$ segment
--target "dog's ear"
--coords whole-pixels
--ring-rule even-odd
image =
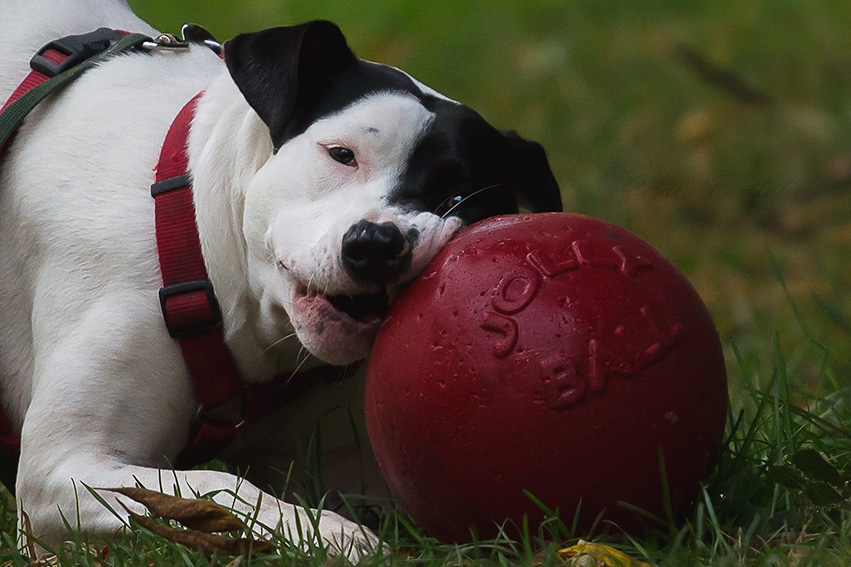
[[[276,150],[281,146],[286,137],[287,126],[299,106],[317,100],[328,87],[334,75],[357,60],[339,28],[331,22],[319,20],[291,27],[278,27],[254,33],[238,35],[224,45],[225,62],[232,78],[246,100],[268,127]]]
[[[510,146],[511,154],[510,158],[514,182],[521,192],[518,196],[521,204],[526,205],[534,212],[561,212],[563,207],[560,189],[549,164],[544,148],[536,142],[522,138],[515,131],[502,131]]]

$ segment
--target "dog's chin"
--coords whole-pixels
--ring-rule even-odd
[[[329,295],[301,286],[296,290],[291,312],[291,321],[300,340],[307,350],[316,357],[332,365],[343,365],[366,359],[388,308],[388,297],[385,292],[352,296],[346,295]]]

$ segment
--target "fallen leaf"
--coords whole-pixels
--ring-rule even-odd
[[[831,464],[817,451],[811,448],[806,448],[800,450],[791,457],[790,461],[807,476],[810,480],[821,481],[834,486],[840,487],[844,485],[844,480],[835,467]]]
[[[811,502],[818,506],[829,506],[841,504],[844,500],[841,494],[828,484],[824,482],[814,482],[806,487],[804,493]]]
[[[224,507],[212,501],[204,499],[185,499],[141,488],[122,487],[124,488],[104,489],[121,494],[145,506],[153,516],[175,520],[187,528],[207,533],[219,532],[240,531],[246,528],[245,524]]]
[[[31,521],[26,511],[22,510],[21,512],[24,531],[23,538],[30,558],[35,558],[37,557],[33,541],[32,541],[31,537],[33,533]]]
[[[576,545],[558,551],[557,556],[562,559],[571,567],[650,567],[648,564],[635,559],[614,548],[605,545],[590,543],[580,539]]]
[[[792,467],[783,465],[769,467],[768,474],[769,478],[776,483],[789,488],[803,489],[806,485],[806,481],[798,471]]]
[[[196,530],[177,528],[158,523],[152,519],[128,511],[132,519],[145,529],[169,541],[176,543],[207,553],[213,553],[232,556],[253,553],[259,554],[271,552],[274,546],[269,542],[256,540],[248,538],[232,538],[214,535]]]

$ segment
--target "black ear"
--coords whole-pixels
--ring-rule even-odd
[[[274,28],[254,33],[238,35],[226,43],[224,49],[226,65],[235,83],[249,104],[269,128],[275,150],[279,148],[287,137],[287,127],[300,107],[317,100],[328,87],[334,75],[344,68],[356,62],[356,57],[347,44],[344,36],[336,25],[327,21],[314,21],[296,26]]]
[[[514,131],[503,131],[511,146],[511,154],[510,158],[512,166],[514,181],[520,192],[519,198],[523,204],[527,204],[535,213],[546,212],[561,212],[563,208],[560,189],[550,167],[544,148],[536,142],[522,138]]]

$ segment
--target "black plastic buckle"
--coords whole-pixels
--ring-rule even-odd
[[[209,279],[177,283],[163,287],[159,291],[159,300],[165,323],[170,336],[175,339],[183,339],[190,338],[213,331],[221,325],[223,320],[220,306],[214,293],[212,284]],[[176,328],[170,323],[166,303],[170,297],[198,291],[205,292],[212,316],[209,321],[197,323],[187,328]]]
[[[106,51],[116,42],[121,40],[123,35],[115,30],[103,27],[89,33],[78,35],[71,35],[52,41],[41,48],[35,56],[30,60],[30,67],[34,70],[52,78],[94,56]],[[44,53],[49,50],[55,50],[67,56],[65,60],[58,64],[44,57]]]

